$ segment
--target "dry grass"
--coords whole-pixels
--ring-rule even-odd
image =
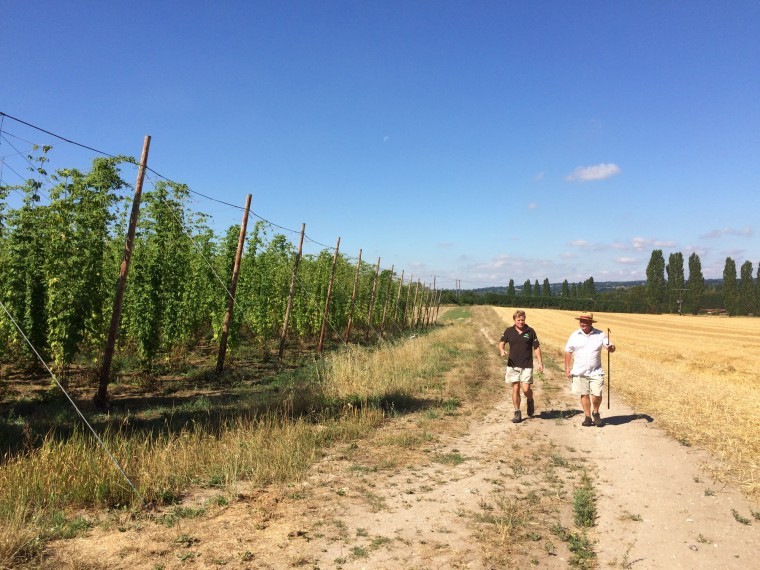
[[[605,331],[609,328],[611,339],[619,350],[611,356],[611,387],[640,412],[648,413],[676,439],[686,445],[697,445],[710,451],[719,461],[712,468],[717,479],[733,483],[754,498],[760,497],[760,401],[760,382],[755,374],[760,367],[760,319],[747,317],[648,315],[596,313],[596,327]],[[545,354],[560,362],[568,335],[577,327],[576,312],[532,308],[527,315],[529,324],[536,329]],[[511,324],[514,308],[497,308],[505,324]],[[602,363],[607,367],[606,352]]]
[[[215,427],[198,424],[167,435],[106,433],[103,437],[112,453],[117,458],[147,504],[167,504],[178,500],[193,486],[217,487],[233,495],[237,482],[246,480],[258,485],[298,480],[327,445],[356,440],[373,432],[398,405],[441,408],[468,396],[469,384],[445,372],[458,364],[463,351],[471,351],[470,360],[476,360],[471,333],[466,327],[444,327],[429,334],[379,348],[352,348],[329,356],[315,372],[313,383],[301,387],[292,396],[310,401],[315,411],[307,416],[295,417],[287,406],[280,412],[257,417],[239,418]],[[77,508],[128,506],[139,509],[142,505],[105,454],[88,435],[77,433],[65,440],[46,439],[39,449],[6,460],[0,471],[0,567],[12,566],[19,560],[31,560],[47,540],[61,537]]]

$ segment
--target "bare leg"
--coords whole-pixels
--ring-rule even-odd
[[[591,416],[591,407],[590,396],[588,395],[581,395],[580,398],[581,404],[584,412],[586,416]]]
[[[521,401],[520,390],[520,383],[515,381],[512,385],[512,399],[515,410],[519,410]]]
[[[595,413],[599,413],[599,409],[602,402],[602,396],[597,396],[591,395],[591,403],[593,407],[593,412]],[[587,415],[591,415],[588,413],[587,411]]]

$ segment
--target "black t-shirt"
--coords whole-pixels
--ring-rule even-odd
[[[533,368],[533,350],[539,347],[539,343],[535,330],[526,324],[522,333],[519,333],[514,326],[507,328],[501,338],[501,342],[505,342],[509,345],[508,358],[508,366],[524,368]]]

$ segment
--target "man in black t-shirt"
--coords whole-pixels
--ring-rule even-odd
[[[521,403],[520,386],[527,399],[527,415],[532,416],[535,410],[532,387],[533,379],[533,352],[536,356],[538,371],[543,372],[542,357],[539,342],[535,331],[525,323],[526,316],[525,311],[518,310],[513,314],[514,326],[507,328],[500,339],[499,348],[501,357],[507,356],[506,345],[509,345],[508,360],[505,377],[505,382],[512,385],[512,398],[515,411],[512,421],[518,424],[521,420],[520,401]]]

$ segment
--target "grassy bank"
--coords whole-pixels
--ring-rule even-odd
[[[350,347],[337,352],[295,374],[289,372],[279,384],[280,401],[274,406],[269,393],[264,407],[253,392],[247,394],[248,403],[216,415],[212,403],[229,401],[224,398],[206,400],[208,422],[197,419],[176,429],[170,421],[160,429],[108,429],[101,437],[136,489],[136,493],[91,435],[78,428],[64,438],[51,434],[25,452],[6,457],[0,472],[0,564],[7,567],[36,557],[47,540],[75,535],[93,525],[93,517],[81,514],[99,509],[119,509],[138,513],[151,506],[176,503],[193,487],[217,488],[221,497],[232,497],[237,482],[247,481],[260,485],[298,480],[329,444],[355,441],[373,432],[389,415],[425,410],[432,419],[472,396],[473,386],[457,375],[447,374],[454,366],[470,363],[478,357],[467,325],[440,327],[427,334],[375,348]]]

